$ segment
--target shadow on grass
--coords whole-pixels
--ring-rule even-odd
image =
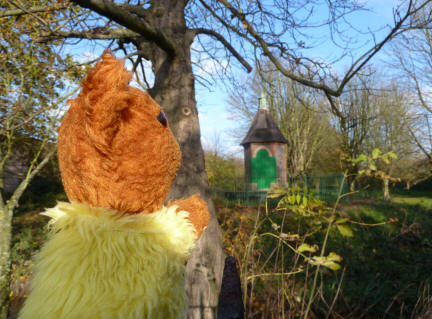
[[[394,221],[380,226],[352,225],[355,234],[353,238],[346,239],[334,234],[335,240],[330,242],[329,248],[337,250],[344,258],[347,268],[344,281],[342,285],[344,299],[339,302],[348,305],[346,315],[355,318],[416,318],[421,307],[420,299],[423,288],[429,287],[432,276],[430,271],[432,251],[432,213],[430,209],[432,202],[432,198],[422,198],[396,197],[394,202],[389,202],[378,201],[374,203],[361,201],[342,205],[342,210],[355,220],[367,224],[375,224]]]
[[[339,296],[333,308],[334,317],[345,318],[418,318],[427,299],[432,297],[427,291],[431,281],[432,231],[432,197],[428,197],[423,194],[415,194],[409,197],[398,194],[393,197],[393,202],[365,199],[355,200],[341,204],[340,213],[362,224],[350,224],[355,233],[353,238],[342,237],[337,231],[332,231],[327,251],[334,251],[343,257],[343,265],[346,269]],[[45,207],[54,206],[56,199],[63,199],[64,194],[49,196],[50,202],[39,203],[35,202],[23,203],[14,220],[12,251],[12,277],[11,318],[15,318],[25,298],[32,267],[32,256],[39,250],[47,235],[46,218],[37,214]],[[247,243],[253,224],[253,219],[256,209],[238,208],[219,208],[219,221],[224,227],[224,241],[227,248],[232,252],[234,242],[241,247],[240,239]],[[324,297],[313,305],[313,311],[318,318],[325,318],[327,306],[323,300],[331,300],[336,293],[338,276],[328,271],[322,271]],[[256,285],[261,288],[255,294],[269,294],[268,290],[273,288],[271,284],[263,281],[262,285]],[[297,233],[296,225],[287,223],[285,231]],[[318,244],[322,239],[322,234],[316,234],[314,239]],[[367,226],[364,224],[374,224],[388,222],[379,226]],[[257,304],[258,312],[262,305]]]
[[[349,217],[353,222],[349,224],[354,232],[354,238],[343,237],[335,228],[331,231],[326,252],[335,252],[343,257],[342,266],[346,268],[338,297],[328,318],[419,318],[422,311],[427,307],[427,303],[432,297],[429,289],[432,278],[430,273],[432,250],[432,197],[416,195],[408,197],[400,195],[394,196],[393,202],[371,199],[358,199],[340,204],[339,213],[344,217]],[[253,220],[257,210],[252,209],[220,207],[218,217],[224,233],[224,242],[228,250],[238,256],[238,260],[241,264],[244,253],[241,248],[248,242],[248,236],[253,230]],[[312,308],[315,318],[326,318],[330,303],[338,292],[338,283],[339,275],[324,269],[321,271],[322,285],[322,297],[316,299]],[[256,284],[255,297],[270,295],[277,297],[278,293],[270,282],[262,280],[262,284]],[[259,304],[253,307],[254,314],[249,313],[247,318],[258,318],[272,311]],[[285,233],[298,233],[298,225],[288,218],[284,227]],[[308,239],[321,246],[323,234],[317,233]],[[298,318],[287,309],[287,318]],[[273,220],[279,225],[280,220],[276,213]],[[262,260],[271,253],[264,250]],[[296,283],[300,282],[304,275],[300,273]],[[273,246],[269,246],[266,250],[271,250]]]

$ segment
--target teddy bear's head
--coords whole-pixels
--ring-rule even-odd
[[[129,213],[152,212],[162,207],[181,161],[181,153],[177,142],[169,128],[167,120],[159,105],[146,93],[128,85],[132,75],[124,68],[123,61],[117,59],[110,53],[104,53],[101,61],[91,71],[82,83],[82,89],[78,97],[70,102],[70,107],[59,129],[58,144],[58,154],[60,169],[65,190],[70,200],[87,203],[92,206],[109,208]]]

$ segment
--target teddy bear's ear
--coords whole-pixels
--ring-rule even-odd
[[[124,86],[128,84],[132,76],[133,75],[124,68],[124,61],[116,58],[110,51],[106,50],[102,55],[102,59],[89,73],[85,79],[82,84],[83,91],[90,90],[100,89],[101,87],[112,88],[120,87]]]
[[[81,92],[77,102],[83,110],[86,131],[90,139],[98,150],[104,153],[108,152],[111,143],[118,129],[121,119],[121,112],[128,107],[130,99],[130,88],[128,84],[132,76],[124,67],[124,62],[115,58],[115,56],[108,52],[104,52],[102,59],[90,72],[83,82]]]

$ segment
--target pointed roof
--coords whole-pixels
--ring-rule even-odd
[[[246,136],[240,144],[243,145],[254,142],[272,142],[287,143],[287,141],[278,127],[271,116],[267,106],[265,95],[266,94],[262,93],[260,99],[260,107],[258,111]]]

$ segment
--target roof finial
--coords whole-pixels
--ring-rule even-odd
[[[267,100],[266,99],[266,95],[264,91],[262,91],[259,99],[259,109],[263,109],[268,110]]]

